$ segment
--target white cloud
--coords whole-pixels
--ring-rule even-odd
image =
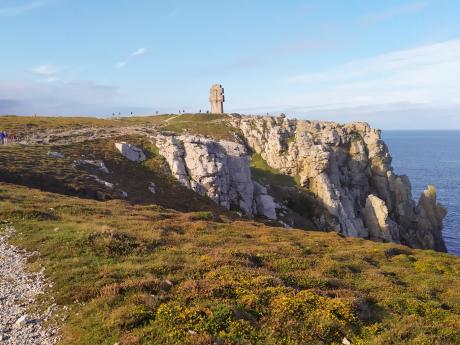
[[[47,64],[45,65],[40,65],[33,68],[32,71],[35,74],[43,77],[47,77],[49,78],[56,75],[57,73],[57,69],[52,65]]]
[[[295,76],[289,78],[289,82],[305,92],[295,94],[285,99],[286,103],[309,110],[322,110],[349,107],[366,107],[392,104],[439,105],[446,106],[460,104],[459,93],[460,95],[460,40],[452,40],[446,42],[428,45],[416,48],[389,53],[364,60],[356,61],[321,72]]]
[[[135,56],[137,56],[144,55],[146,52],[147,51],[146,48],[140,48],[138,49],[130,55],[134,57]]]
[[[4,7],[0,7],[0,16],[14,16],[39,8],[43,6],[48,2],[44,0],[42,1],[35,1],[29,2],[14,6]]]
[[[119,62],[114,66],[118,69],[124,68],[127,64],[127,62],[125,61],[120,61],[122,62]]]

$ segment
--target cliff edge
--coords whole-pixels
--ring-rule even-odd
[[[347,236],[367,238],[377,241],[388,241],[405,244],[414,248],[432,249],[446,251],[441,232],[443,219],[448,211],[436,201],[436,188],[430,185],[422,194],[417,204],[413,201],[410,182],[407,176],[395,174],[391,165],[392,159],[379,130],[373,129],[366,123],[354,123],[343,125],[331,122],[292,120],[282,117],[245,117],[235,116],[232,120],[233,125],[239,129],[250,148],[261,155],[270,166],[278,169],[285,174],[298,177],[301,186],[310,190],[333,217],[324,217],[328,224],[322,224],[320,219],[315,221],[323,228],[332,228]]]
[[[346,236],[365,238],[375,241],[400,243],[416,248],[446,251],[441,232],[446,209],[436,201],[436,188],[429,185],[416,204],[413,199],[410,182],[407,176],[395,174],[391,165],[391,157],[387,147],[381,138],[380,131],[372,128],[367,123],[352,123],[343,125],[339,123],[288,119],[283,117],[231,115],[229,122],[237,134],[234,141],[209,139],[198,135],[169,133],[159,133],[155,138],[160,154],[166,158],[172,173],[182,184],[202,195],[206,195],[224,208],[239,210],[248,216],[258,216],[278,220],[287,226],[298,226],[291,215],[295,213],[292,209],[289,195],[297,192],[310,194],[314,201],[302,206],[310,223],[319,230],[334,230]],[[250,168],[251,158],[258,154],[269,168],[273,169],[297,182],[296,187],[284,186],[284,195],[280,198],[273,185],[254,181]]]

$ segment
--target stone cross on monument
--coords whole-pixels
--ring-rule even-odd
[[[222,114],[223,112],[223,102],[225,101],[224,94],[224,90],[221,84],[215,84],[211,87],[210,92],[210,98],[209,98],[211,105],[211,113],[216,114]]]

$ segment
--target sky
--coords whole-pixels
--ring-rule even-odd
[[[0,114],[83,115],[110,116],[114,113],[137,115],[180,111],[195,112],[209,110],[209,87],[216,82],[225,87],[225,111],[249,114],[277,114],[281,112],[296,118],[345,122],[364,121],[383,129],[460,129],[460,0],[346,0],[284,0],[234,0],[230,1],[186,0],[97,0],[0,0]]]

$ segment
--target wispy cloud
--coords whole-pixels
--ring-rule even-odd
[[[32,69],[31,71],[35,74],[44,77],[51,77],[56,75],[58,71],[57,70],[53,65],[46,64],[44,65],[40,65],[33,68]]]
[[[36,1],[26,2],[22,4],[14,6],[12,6],[0,7],[0,16],[14,16],[19,15],[23,13],[37,9],[45,5],[48,1],[44,0],[38,0]]]
[[[392,19],[399,16],[403,15],[407,15],[414,14],[423,10],[430,5],[430,1],[418,1],[404,4],[386,9],[379,12],[370,13],[366,14],[362,17],[362,22],[365,24],[372,24]]]
[[[131,54],[131,56],[135,57],[136,56],[140,56],[145,54],[147,50],[145,49],[147,48],[140,48],[138,49]]]
[[[439,108],[454,109],[460,109],[460,100],[458,96],[460,92],[460,39],[457,39],[384,54],[363,60],[355,61],[320,72],[294,76],[287,80],[291,85],[291,94],[280,98],[277,105],[272,102],[271,106],[286,107],[294,109],[298,112],[310,112],[333,113],[339,110],[348,109],[353,112],[359,108],[359,113],[385,111],[397,112],[402,113],[406,110],[417,109],[435,109]]]
[[[129,60],[143,55],[146,54],[147,50],[147,49],[143,47],[138,49],[137,50],[130,54],[130,56],[125,59],[127,60],[120,61],[115,64],[115,68],[117,69],[121,69],[127,66]]]

